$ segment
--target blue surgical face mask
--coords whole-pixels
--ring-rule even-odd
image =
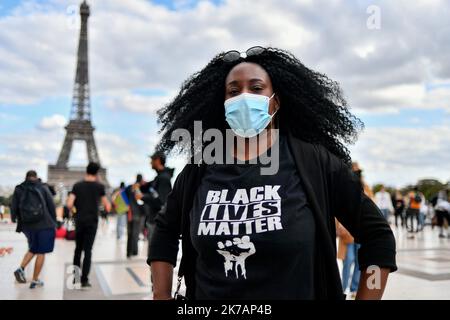
[[[238,96],[225,100],[225,112],[226,120],[230,127],[236,135],[246,138],[254,137],[263,131],[268,126],[276,112],[272,115],[269,114],[269,103],[275,94],[275,92],[269,99],[269,97],[262,95],[247,93],[243,93]]]

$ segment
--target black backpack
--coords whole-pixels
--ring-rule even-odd
[[[46,208],[44,199],[41,193],[35,185],[25,185],[23,191],[22,195],[20,199],[19,207],[21,219],[23,223],[36,223],[44,219],[45,212],[45,208]]]

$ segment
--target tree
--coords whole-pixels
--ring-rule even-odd
[[[0,205],[8,206],[9,205],[8,202],[8,198],[4,197],[5,196],[0,196]]]
[[[395,192],[396,188],[384,185],[385,188],[385,191],[389,193],[390,194],[396,193]],[[383,184],[377,184],[373,186],[373,192],[374,194],[380,191],[382,186],[383,186]]]
[[[423,193],[426,199],[429,201],[435,196],[439,193],[438,192],[446,188],[446,185],[435,179],[423,179],[418,181],[419,182],[415,185],[418,187],[419,192]],[[414,185],[410,185],[406,187],[401,190],[406,193],[413,190],[415,186]]]
[[[0,205],[3,205],[9,207],[11,205],[12,201],[12,199],[13,195],[11,195],[7,197],[4,196],[0,196]]]

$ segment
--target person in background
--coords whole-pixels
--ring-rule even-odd
[[[112,197],[114,208],[117,214],[117,224],[116,231],[117,239],[120,240],[123,234],[126,227],[127,221],[127,215],[129,208],[129,200],[125,192],[125,183],[121,182],[118,190],[116,190]]]
[[[136,181],[133,185],[131,185],[126,188],[126,194],[129,200],[130,210],[129,210],[127,230],[128,235],[127,244],[127,259],[138,255],[138,244],[139,238],[144,220],[147,215],[147,208],[142,200],[140,200],[140,196],[141,192],[140,188],[146,184],[146,182],[143,178],[142,174],[137,174]]]
[[[340,223],[336,219],[336,234],[339,239],[337,258],[343,261],[342,277],[341,275],[343,291],[350,290],[351,298],[355,298],[358,289],[360,277],[361,275],[358,260],[358,252],[360,245],[354,241],[353,237],[347,229]],[[369,198],[373,198],[373,194],[371,189],[364,181],[362,174],[363,170],[359,166],[358,162],[352,162],[352,171],[357,175],[361,182],[365,193]],[[352,264],[354,266],[352,274],[351,272]]]
[[[430,210],[429,205],[423,193],[420,193],[421,198],[422,198],[418,216],[419,220],[419,231],[422,231],[425,225],[425,221],[428,215],[429,211]]]
[[[64,203],[63,210],[63,217],[62,215],[63,221],[66,221],[72,218],[72,210],[69,210],[68,206],[67,208],[67,203]],[[67,195],[67,198],[69,198],[72,192],[70,190]]]
[[[363,171],[360,167],[358,162],[352,162],[352,170],[354,174],[358,177],[362,185],[364,194],[368,197],[373,201],[374,201],[374,195],[372,190],[368,184],[365,181],[363,177]]]
[[[40,183],[49,190],[52,196],[53,197],[57,195],[56,191],[54,187],[55,186],[52,186],[45,182],[43,182],[41,178],[38,178],[38,182]]]
[[[109,224],[108,213],[103,205],[100,205],[99,208],[101,220],[101,225],[102,229],[105,229]]]
[[[448,190],[442,190],[444,191],[440,191],[438,195],[436,204],[434,208],[436,216],[437,216],[437,223],[440,229],[439,236],[439,238],[445,238],[444,229],[446,234],[447,232],[447,237],[450,238],[450,234],[448,234],[447,229],[448,229],[448,225],[450,222],[450,205],[448,197]]]
[[[26,173],[26,177],[24,182],[15,188],[12,201],[11,212],[12,221],[17,223],[17,227],[16,232],[23,232],[27,238],[29,250],[25,255],[20,266],[14,273],[17,282],[22,283],[26,283],[25,269],[34,257],[36,257],[33,278],[29,288],[32,289],[43,286],[44,284],[39,277],[43,267],[46,254],[53,252],[55,240],[56,216],[56,211],[52,196],[49,189],[41,183],[38,179],[36,171],[31,170]]]
[[[68,209],[76,208],[75,221],[75,237],[76,245],[74,254],[73,263],[76,267],[81,267],[81,256],[84,251],[84,254],[81,277],[81,288],[91,288],[88,277],[91,265],[92,249],[94,243],[98,225],[99,206],[100,202],[108,213],[112,208],[105,194],[105,189],[104,185],[98,182],[98,172],[100,168],[99,164],[92,162],[87,165],[86,174],[84,180],[77,183],[73,186],[72,192],[68,198],[67,203]]]
[[[405,207],[405,201],[403,196],[399,190],[395,190],[394,200],[394,204],[395,226],[398,227],[398,218],[400,218],[401,226],[402,227],[406,226],[405,225],[404,211]]]
[[[419,216],[422,200],[422,196],[419,191],[417,186],[415,187],[414,187],[413,191],[409,192],[407,199],[408,201],[406,213],[406,226],[409,232],[413,233],[419,231],[420,222],[419,220]],[[416,229],[414,229],[414,220],[417,220]],[[408,220],[412,223],[408,226]]]
[[[150,208],[150,213],[146,220],[146,225],[148,233],[147,235],[148,239],[148,255],[150,250],[151,236],[152,238],[155,228],[155,219],[158,213],[162,210],[165,205],[168,194],[172,191],[171,178],[172,178],[174,169],[165,166],[166,160],[166,155],[162,152],[156,152],[151,156],[151,160],[150,164],[153,170],[155,170],[157,174],[156,179],[140,187],[141,193],[137,195],[137,198],[142,200]]]
[[[380,191],[375,194],[375,202],[379,208],[386,220],[388,220],[390,214],[394,213],[394,209],[392,204],[392,200],[390,195],[385,189],[384,185],[381,185],[381,187]]]
[[[13,248],[11,247],[0,247],[0,257],[2,257],[9,254],[12,254],[13,250]]]
[[[359,245],[353,241],[354,239],[348,230],[344,227],[336,220],[336,234],[339,240],[338,247],[337,258],[342,261],[343,265],[341,278],[342,280],[342,286],[344,293],[348,290],[350,290],[351,297],[354,298],[359,285],[360,273],[357,254],[358,254]],[[353,271],[351,270],[352,266],[354,266]]]
[[[2,203],[2,205],[0,205],[0,222],[3,222],[4,220],[4,216],[6,209],[5,211],[5,207]]]

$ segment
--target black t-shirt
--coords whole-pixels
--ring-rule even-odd
[[[314,299],[314,268],[315,222],[302,187],[299,175],[285,138],[280,135],[280,165],[277,175],[260,175],[261,166],[253,164],[233,165],[209,165],[196,195],[190,216],[191,222],[191,238],[198,255],[196,266],[196,299]]]
[[[76,208],[76,212],[75,219],[76,223],[98,223],[98,217],[100,200],[105,194],[105,188],[103,184],[97,182],[89,181],[81,181],[75,184],[72,191],[75,196],[75,201],[74,205]]]

